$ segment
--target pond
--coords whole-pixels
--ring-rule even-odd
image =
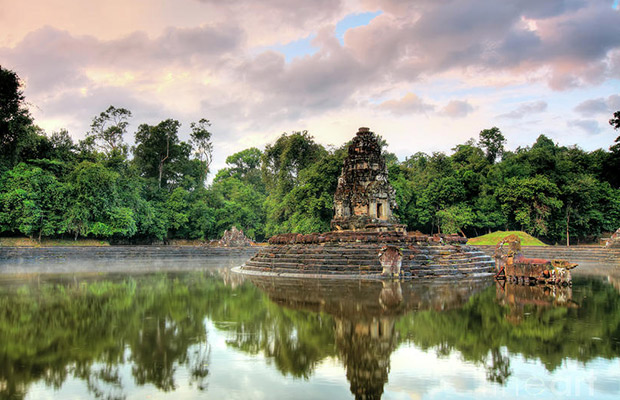
[[[500,285],[489,279],[462,281],[386,283],[363,281],[328,281],[243,277],[224,267],[211,266],[196,270],[153,271],[139,274],[117,273],[0,275],[0,398],[15,399],[183,399],[216,398],[262,399],[297,398],[347,398],[422,399],[519,397],[616,399],[620,394],[620,296],[618,290],[603,278],[577,277],[571,288],[547,288]]]

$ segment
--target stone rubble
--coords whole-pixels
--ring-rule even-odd
[[[239,230],[233,225],[230,230],[226,230],[221,238],[218,243],[219,246],[228,247],[244,247],[252,245],[252,241],[248,238],[244,234],[243,230]]]

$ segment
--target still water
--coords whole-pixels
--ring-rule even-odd
[[[327,281],[242,277],[228,268],[210,267],[202,270],[154,272],[139,274],[0,275],[0,399],[183,399],[216,398],[262,399],[299,398],[312,399],[335,398],[433,399],[454,398],[576,398],[617,399],[620,395],[620,297],[618,289],[602,278],[576,278],[572,288],[561,289],[500,285],[489,279],[459,282],[389,283],[358,281]]]

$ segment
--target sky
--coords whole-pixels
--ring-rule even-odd
[[[401,161],[417,152],[447,151],[495,125],[502,130],[509,149],[531,145],[541,133],[562,145],[576,145],[588,151],[600,148],[607,149],[618,135],[607,122],[620,108],[620,6],[617,0],[179,0],[0,0],[0,65],[16,72],[24,82],[24,93],[35,122],[49,133],[65,128],[75,140],[83,139],[94,117],[111,105],[129,109],[133,114],[125,140],[133,144],[133,134],[140,123],[155,124],[170,117],[181,121],[180,137],[187,141],[191,122],[204,118],[210,120],[214,147],[213,172],[225,166],[226,157],[245,148],[273,143],[282,133],[307,130],[320,144],[339,146],[352,138],[359,127],[365,126],[384,137]]]

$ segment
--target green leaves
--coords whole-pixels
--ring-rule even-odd
[[[32,125],[32,120],[29,112],[25,106],[25,100],[21,89],[22,85],[20,80],[16,73],[0,66],[0,171],[3,165],[9,168],[13,165],[17,157],[16,149],[19,143],[28,133],[29,129]]]
[[[344,158],[344,151],[340,149],[332,153],[327,153],[317,160],[298,172],[297,184],[279,182],[277,185],[290,185],[288,191],[284,193],[277,191],[271,192],[265,203],[267,215],[266,236],[287,232],[302,233],[322,232],[330,230],[330,222],[333,216],[333,198],[337,185],[337,181]]]
[[[62,217],[65,210],[63,208],[66,189],[52,174],[41,169],[21,163],[7,173],[4,189],[0,194],[0,231],[19,232],[30,237],[50,236],[60,232]]]
[[[121,155],[126,158],[127,151],[127,147],[123,142],[123,137],[127,130],[128,124],[128,120],[132,115],[129,110],[122,108],[117,108],[113,106],[109,106],[107,110],[101,113],[93,119],[91,126],[91,130],[86,137],[92,137],[97,145],[109,156]]]
[[[557,197],[559,193],[558,187],[547,178],[541,175],[523,178],[513,177],[507,180],[505,184],[498,189],[498,196],[501,206],[503,212],[523,230],[534,235],[544,235],[548,232],[553,212],[559,211],[563,204]]]
[[[122,241],[146,242],[176,238],[207,239],[217,238],[234,224],[258,241],[277,233],[290,232],[308,233],[328,230],[333,213],[333,198],[347,146],[327,151],[306,130],[284,133],[262,151],[254,147],[230,155],[208,189],[205,184],[214,149],[210,121],[204,118],[189,125],[189,131],[183,132],[179,120],[166,119],[154,125],[142,124],[137,127],[132,159],[123,138],[129,129],[130,110],[111,106],[93,118],[90,132],[76,147],[66,129],[49,135],[34,124],[26,107],[20,80],[14,72],[0,68],[0,232],[38,237],[63,235],[101,237]],[[561,147],[542,134],[530,147],[518,148],[513,152],[505,150],[506,139],[498,127],[480,130],[478,141],[471,139],[454,147],[451,156],[441,152],[431,154],[417,153],[399,162],[395,155],[385,152],[386,142],[380,138],[398,205],[394,212],[409,229],[427,233],[444,232],[477,236],[484,231],[521,229],[550,241],[591,239],[606,231],[614,231],[620,224],[620,143],[612,145],[609,152],[602,150],[586,152],[576,147]],[[620,110],[609,121],[613,129],[620,129]]]
[[[500,158],[504,151],[504,146],[506,142],[505,138],[501,132],[498,127],[492,127],[494,128],[482,130],[479,135],[480,144],[486,151],[486,156],[489,163],[493,164],[499,156]]]

